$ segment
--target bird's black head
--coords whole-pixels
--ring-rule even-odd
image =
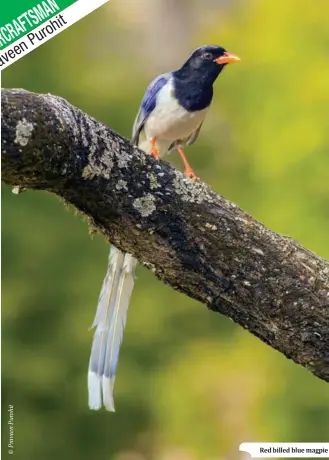
[[[213,93],[213,84],[216,79],[225,66],[229,63],[239,61],[238,57],[231,54],[221,47],[216,45],[208,45],[199,48],[194,51],[182,67],[173,73],[175,90],[175,96],[179,103],[188,111],[197,111],[208,107],[212,101]]]
[[[240,60],[238,57],[230,53],[223,48],[217,45],[206,45],[194,50],[188,59],[179,71],[176,71],[187,79],[200,79],[205,82],[212,84],[226,65]]]

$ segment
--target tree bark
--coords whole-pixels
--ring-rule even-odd
[[[304,366],[321,379],[329,382],[329,263],[301,246],[290,238],[272,232],[232,203],[217,194],[204,183],[194,183],[165,162],[156,160],[137,149],[130,142],[59,97],[35,94],[22,90],[2,90],[2,179],[5,183],[25,188],[46,190],[64,198],[87,217],[91,225],[122,251],[131,253],[165,283],[208,306],[212,310],[229,317],[287,357]]]

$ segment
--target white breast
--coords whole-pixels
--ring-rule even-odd
[[[155,108],[147,120],[144,127],[146,136],[149,139],[153,137],[171,142],[189,137],[199,126],[203,121],[207,113],[207,109],[195,112],[189,112],[180,106],[174,96],[174,91],[173,82],[169,81],[159,92],[157,96],[157,103]]]

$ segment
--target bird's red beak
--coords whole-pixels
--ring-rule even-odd
[[[228,52],[225,52],[225,53],[214,61],[215,62],[219,64],[225,64],[232,63],[240,61],[240,58]]]

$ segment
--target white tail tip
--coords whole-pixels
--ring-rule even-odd
[[[115,412],[113,393],[114,381],[109,378],[104,377],[100,377],[93,372],[89,371],[88,374],[88,383],[89,405],[90,410],[98,410],[102,408],[102,404],[109,411]]]
[[[115,412],[114,401],[113,395],[114,379],[112,381],[111,379],[104,376],[102,378],[103,399],[103,403],[105,407],[108,411],[112,411]]]
[[[89,408],[92,410],[99,410],[102,406],[102,388],[101,381],[100,377],[93,372],[89,371],[88,374],[88,384],[89,404]]]

